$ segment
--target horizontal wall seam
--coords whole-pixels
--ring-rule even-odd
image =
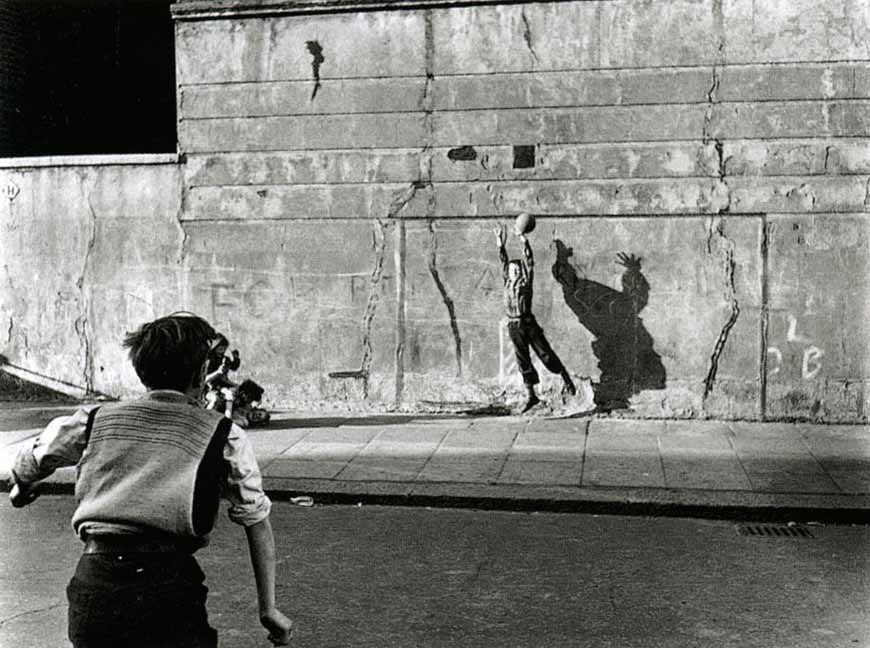
[[[301,15],[339,13],[353,13],[395,11],[501,5],[527,4],[528,0],[359,0],[353,2],[346,0],[284,0],[277,2],[272,2],[261,0],[251,3],[237,2],[229,6],[221,3],[205,0],[198,2],[188,2],[171,5],[170,9],[174,20],[178,22]],[[598,2],[602,0],[535,0],[539,3],[576,2]]]
[[[647,184],[658,181],[691,180],[716,180],[720,176],[714,172],[709,175],[637,176],[577,177],[544,177],[532,176],[528,177],[498,178],[433,179],[431,185],[468,185],[475,184],[498,185],[538,183],[562,183],[569,182],[597,184]],[[284,187],[307,188],[356,187],[379,186],[384,188],[393,187],[404,187],[409,180],[372,180],[365,181],[293,182],[195,184],[188,185],[189,190],[232,188],[279,188]],[[862,173],[854,172],[849,173],[767,174],[750,174],[728,173],[727,178],[739,180],[746,178],[774,178],[797,181],[809,178],[863,177],[870,178],[870,171]]]
[[[118,154],[96,155],[91,154],[77,155],[37,156],[10,157],[0,158],[0,169],[11,169],[86,166],[128,166],[151,165],[172,165],[180,163],[180,156],[176,153],[166,153],[164,154]]]
[[[725,142],[731,144],[737,144],[767,141],[775,141],[787,144],[820,144],[828,141],[833,138],[825,135],[820,137],[744,138],[725,137]],[[209,152],[187,152],[187,158],[207,158],[216,155],[231,157],[248,157],[255,154],[272,155],[278,155],[286,153],[293,154],[293,151],[277,150],[247,150],[231,152],[218,152],[214,154]],[[623,148],[630,148],[635,145],[635,141],[621,141],[619,142],[581,142],[548,144],[538,143],[539,146],[567,147],[576,148],[600,148],[604,147]],[[408,146],[404,147],[376,147],[366,148],[367,153],[381,150],[388,153],[404,152],[415,155],[419,154],[419,147]],[[684,144],[694,142],[699,146],[704,146],[704,141],[700,137],[693,140],[657,140],[645,143],[654,146],[666,146],[670,144]],[[852,140],[870,145],[870,141],[867,136],[845,135],[835,137],[840,141]],[[317,152],[333,152],[354,153],[359,151],[359,147],[347,148],[316,149]],[[480,145],[474,144],[475,148],[486,149],[494,149],[499,148],[507,150],[512,149],[512,144],[502,144]],[[433,151],[447,151],[456,147],[446,145],[432,146]],[[306,149],[295,149],[296,153]]]
[[[678,214],[666,213],[630,213],[624,214],[592,213],[579,213],[541,213],[538,218],[555,219],[657,219],[673,219],[678,220],[707,218],[715,214],[711,212],[682,212]],[[252,225],[288,221],[313,223],[318,222],[364,222],[370,220],[369,214],[356,217],[345,216],[308,218],[300,217],[262,218],[182,218],[187,223],[228,223]],[[424,223],[428,219],[440,220],[487,221],[503,219],[505,214],[497,214],[482,216],[462,213],[464,214],[439,214],[435,216],[420,215],[416,216],[399,216],[395,218],[410,221],[420,221]],[[728,212],[728,218],[757,218],[763,214],[759,212]],[[786,215],[791,212],[776,211],[776,215]]]
[[[201,148],[195,149],[186,149],[185,153],[201,155],[242,154],[251,153],[283,153],[305,151],[378,151],[399,151],[408,150],[408,146],[385,147],[359,146],[349,149],[345,147],[311,147],[295,148],[285,145],[271,149],[267,148],[222,150]],[[582,145],[587,144],[606,145],[617,144],[652,144],[668,142],[674,143],[685,142],[699,142],[698,138],[693,138],[660,140],[651,139],[578,141],[570,140],[551,141],[547,140],[534,142],[539,146]],[[819,141],[829,141],[861,139],[861,136],[853,135],[842,136],[830,135],[819,139]],[[742,138],[748,141],[767,142],[783,141],[782,138],[771,137],[767,138]],[[439,147],[451,148],[457,146],[468,145],[469,141],[460,141],[452,144],[439,145]],[[492,144],[472,142],[473,146],[498,146],[498,144]],[[718,138],[727,141],[739,141],[724,135]]]
[[[223,120],[263,119],[285,117],[328,117],[378,115],[423,115],[433,113],[441,115],[461,113],[533,111],[542,110],[571,110],[589,108],[624,108],[661,107],[708,106],[709,102],[705,100],[694,102],[650,102],[607,104],[560,104],[525,106],[491,106],[463,108],[435,108],[431,111],[414,110],[364,111],[343,111],[316,113],[308,112],[296,112],[249,115],[224,115],[208,117],[194,117],[180,116],[179,122],[193,122]],[[724,100],[715,102],[716,106],[776,104],[790,105],[799,104],[818,104],[823,105],[859,103],[870,103],[870,96],[829,99],[767,99],[730,101]]]
[[[485,72],[449,72],[435,73],[434,78],[472,78],[498,76],[512,76],[523,75],[537,78],[543,76],[570,73],[601,73],[677,71],[708,72],[714,62],[706,64],[671,66],[635,66],[572,68],[551,68],[544,70],[505,70]],[[870,66],[870,60],[854,59],[831,60],[811,61],[798,60],[786,62],[721,63],[714,63],[719,71],[724,72],[741,69],[781,67],[791,69],[811,67],[846,66]],[[177,84],[179,88],[210,86],[223,86],[277,83],[311,83],[310,77],[287,77],[281,78],[191,82]],[[416,79],[425,80],[426,72],[422,69],[419,73],[403,75],[337,76],[321,75],[321,81],[403,80]]]

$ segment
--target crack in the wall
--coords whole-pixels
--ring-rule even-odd
[[[13,334],[14,326],[14,321],[13,316],[9,315],[9,322],[7,332],[7,346],[11,346]]]
[[[394,257],[396,294],[396,332],[395,355],[395,397],[394,401],[397,406],[401,403],[404,385],[404,358],[406,335],[406,297],[405,293],[406,273],[406,231],[404,219],[398,219],[395,234],[396,237]]]
[[[452,333],[454,340],[454,350],[457,369],[456,377],[461,377],[463,372],[462,357],[462,342],[456,316],[454,303],[448,294],[437,267],[437,236],[433,219],[428,220],[429,239],[430,243],[429,250],[428,268],[447,310]]]
[[[717,155],[717,167],[719,186],[718,188],[724,189],[724,203],[717,208],[717,213],[722,214],[730,212],[732,199],[731,188],[727,181],[726,175],[727,171],[723,140],[716,138],[713,145]]]
[[[719,248],[723,254],[723,270],[725,277],[725,301],[730,304],[731,311],[728,319],[722,328],[715,344],[711,359],[709,371],[705,379],[704,399],[706,399],[712,391],[718,370],[719,362],[730,332],[739,317],[740,310],[736,287],[735,278],[736,265],[734,257],[735,243],[727,237],[724,230],[724,218],[716,218],[711,224],[708,242],[708,252],[712,247],[712,236],[718,236]]]
[[[360,373],[364,380],[363,386],[364,398],[368,398],[368,384],[373,356],[372,335],[372,326],[380,296],[386,245],[386,225],[383,219],[373,219],[374,225],[372,244],[375,258],[375,262],[369,281],[369,294],[362,322],[362,335],[363,355],[361,360]],[[395,219],[401,211],[415,196],[418,189],[418,183],[412,183],[409,187],[395,195],[388,209],[386,220]]]
[[[369,282],[369,293],[362,324],[363,334],[363,353],[360,371],[364,380],[364,397],[368,397],[368,378],[371,368],[373,351],[371,339],[371,330],[379,299],[380,287],[382,278],[386,244],[385,226],[382,220],[374,218],[374,226],[372,236],[372,243],[375,259]]]
[[[532,43],[532,36],[530,24],[527,15],[523,9],[521,12],[521,18],[524,26],[523,35],[526,44],[536,63],[540,61]]]
[[[186,208],[187,195],[189,188],[184,181],[183,174],[179,174],[178,179],[178,194],[180,197],[178,208],[175,215],[175,222],[180,233],[180,240],[178,244],[176,281],[175,282],[177,293],[182,303],[190,303],[190,298],[189,284],[190,278],[190,273],[186,271],[187,257],[190,235],[186,227],[183,218]]]
[[[317,93],[321,86],[320,73],[320,68],[325,59],[322,47],[317,40],[306,41],[306,46],[309,52],[312,56],[312,72],[315,83],[310,99],[312,102],[315,98]]]
[[[727,167],[724,151],[724,142],[715,132],[714,122],[716,106],[719,102],[718,93],[721,83],[720,68],[725,63],[724,19],[720,0],[715,0],[713,4],[714,20],[716,30],[719,35],[716,60],[712,67],[710,84],[706,96],[707,103],[702,126],[702,141],[706,148],[712,143],[717,156],[717,166],[718,184],[714,189],[710,201],[715,205],[719,196],[723,197],[724,202],[716,208],[716,213],[722,214],[730,211],[732,199],[731,190],[726,178]],[[700,155],[704,155],[703,149]]]
[[[81,312],[74,322],[74,329],[79,337],[84,356],[83,377],[85,388],[88,393],[94,393],[94,376],[95,372],[92,346],[89,333],[90,325],[89,314],[91,310],[91,301],[89,297],[89,290],[85,290],[85,278],[96,243],[97,227],[97,216],[91,200],[91,191],[84,192],[91,220],[91,231],[84,257],[80,275],[76,282],[81,298]]]
[[[769,342],[769,295],[768,291],[769,255],[770,240],[772,224],[767,222],[767,218],[763,215],[761,219],[761,239],[760,246],[761,268],[761,291],[760,336],[759,385],[759,414],[762,420],[766,417],[767,405],[767,361]]]
[[[0,619],[0,628],[2,628],[5,624],[22,617],[43,612],[46,612],[60,607],[66,605],[65,601],[53,604],[32,610],[24,611],[2,619]]]
[[[704,144],[708,144],[713,139],[711,133],[715,105],[718,100],[717,93],[720,83],[718,65],[714,64],[712,68],[712,80],[706,96],[707,101],[707,105],[702,126],[702,140]]]

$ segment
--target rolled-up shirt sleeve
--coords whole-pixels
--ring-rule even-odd
[[[42,433],[21,447],[16,456],[12,468],[13,477],[17,483],[26,486],[50,476],[57,468],[76,465],[81,458],[87,443],[87,430],[89,415],[94,406],[80,408],[73,414],[55,418],[47,426]]]
[[[263,490],[261,473],[249,438],[244,430],[233,423],[224,448],[224,459],[228,467],[227,478],[223,494],[230,504],[228,511],[229,518],[235,523],[245,526],[252,526],[268,517],[271,509],[271,502]]]

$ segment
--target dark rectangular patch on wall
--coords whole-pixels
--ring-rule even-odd
[[[513,148],[513,168],[517,169],[526,168],[533,168],[535,165],[535,157],[536,147],[533,145],[515,145]]]

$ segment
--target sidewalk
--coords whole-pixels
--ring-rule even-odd
[[[266,489],[275,500],[310,495],[316,503],[393,504],[622,513],[800,521],[870,522],[870,426],[589,418],[559,419],[402,414],[329,416],[276,413],[268,427],[249,430],[263,473]],[[40,431],[41,427],[0,432],[0,479],[8,478],[8,462],[19,444]],[[71,492],[75,469],[62,469],[50,479],[49,491]]]

